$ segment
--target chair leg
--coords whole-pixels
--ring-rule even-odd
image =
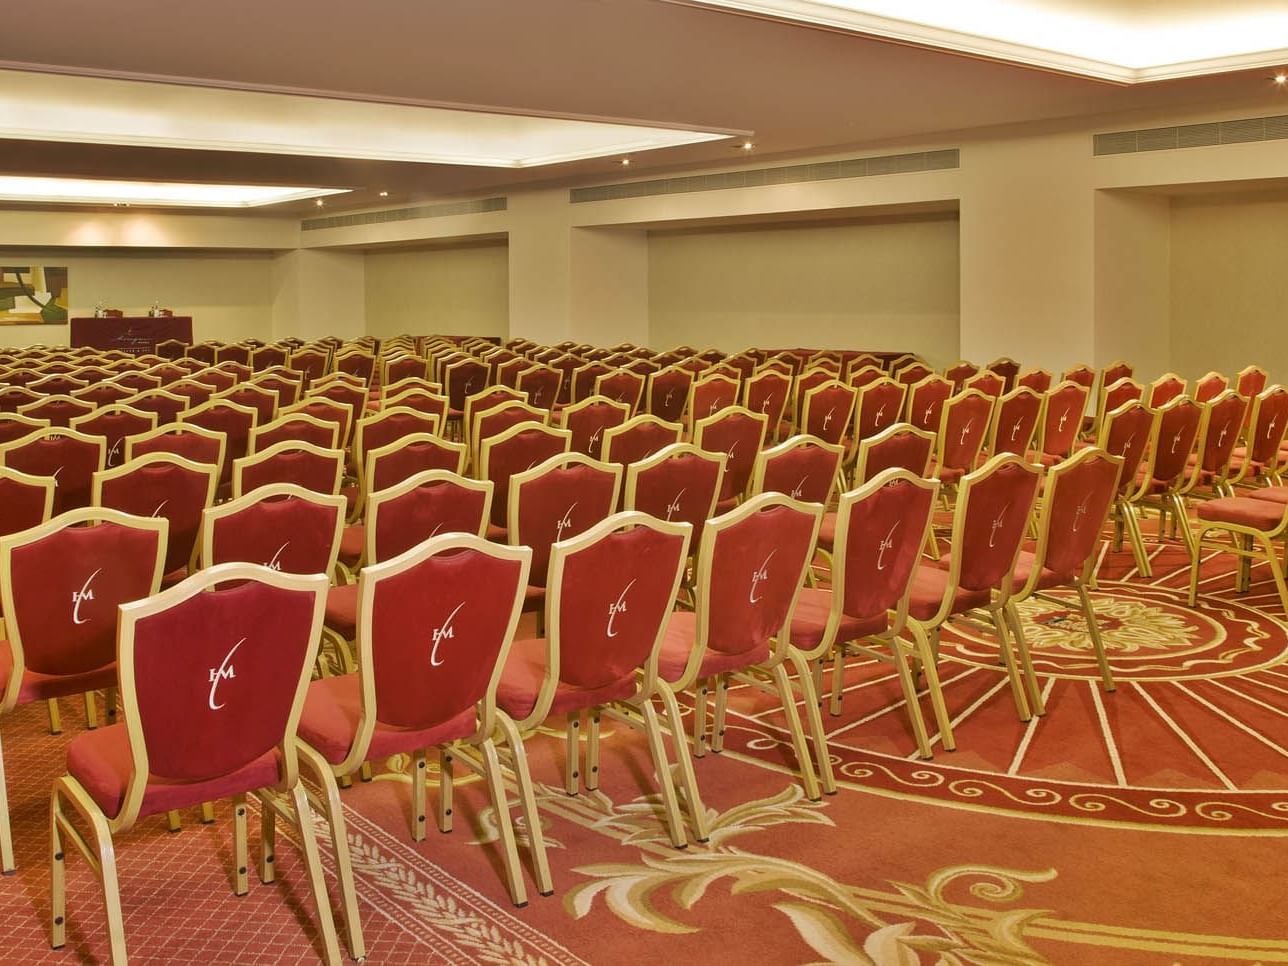
[[[447,833],[451,832],[453,828],[454,800],[454,773],[453,756],[448,747],[439,746],[439,764],[438,825],[440,832]]]
[[[644,700],[640,707],[644,723],[644,728],[653,761],[665,812],[667,828],[672,845],[676,848],[686,848],[687,841],[679,809],[669,762],[667,758],[656,713],[650,701]]]
[[[323,942],[326,962],[337,966],[341,959],[338,940],[328,894],[323,876],[320,856],[311,818],[311,809],[302,783],[297,779],[291,791],[296,817],[296,822],[311,890],[318,916],[318,923]]]
[[[49,730],[51,735],[58,735],[62,733],[60,710],[57,699],[51,698],[46,700],[49,723]]]
[[[351,856],[347,836],[347,831],[338,789],[332,769],[323,757],[307,745],[299,744],[298,749],[300,762],[312,772],[322,792],[321,802],[327,820],[333,852],[335,856],[337,877],[341,895],[341,910],[351,957],[358,962],[366,957],[365,941],[360,918]],[[265,814],[271,814],[273,809],[264,809]]]
[[[528,901],[507,798],[495,745],[490,736],[483,739],[480,745],[485,777],[494,809],[496,823],[500,837],[508,887],[513,904],[520,908],[526,906]]]
[[[1195,607],[1197,603],[1201,550],[1209,532],[1209,528],[1202,528],[1198,533],[1194,549],[1191,555],[1191,561],[1189,577],[1188,603],[1191,608]],[[1241,561],[1236,561],[1236,591],[1241,581]]]
[[[50,857],[51,889],[50,893],[51,911],[51,948],[56,950],[65,947],[66,925],[66,873],[65,848],[60,820],[61,812],[60,792],[56,784],[50,800]],[[7,821],[7,811],[2,820]]]
[[[946,751],[955,751],[955,742],[951,719],[948,713],[940,679],[937,670],[936,656],[932,651],[929,639],[922,625],[910,619],[907,625],[913,637],[922,668],[926,677],[927,690],[929,691],[942,743]]]
[[[807,745],[802,724],[795,705],[794,693],[784,665],[780,663],[773,667],[772,674],[786,716],[788,727],[801,775],[802,784],[807,797],[811,801],[819,801],[821,797],[819,787]]]
[[[1032,716],[1025,691],[1025,687],[1017,668],[1006,626],[1006,620],[999,607],[989,607],[999,641],[999,646],[1012,691],[1017,711],[1021,721],[1030,721]]]
[[[1145,578],[1152,578],[1152,567],[1144,544],[1143,535],[1140,525],[1139,512],[1134,504],[1124,504],[1124,517],[1138,574]]]
[[[568,716],[565,734],[566,751],[565,756],[565,791],[570,796],[576,796],[580,788],[580,761],[581,757],[580,738],[580,712],[574,712]]]
[[[1116,688],[1108,658],[1091,599],[1087,589],[1079,580],[1076,584],[1084,616],[1097,658],[1101,674],[1103,687],[1106,692],[1113,692]],[[1196,567],[1193,572],[1198,572]]]
[[[83,695],[86,719],[87,730],[95,730],[98,726],[97,706],[95,692],[91,691],[86,691]]]
[[[1005,613],[1010,623],[1014,642],[1020,658],[1020,668],[1029,691],[1031,708],[1034,714],[1041,716],[1045,713],[1045,707],[1039,684],[1032,662],[1020,615],[1013,601],[1008,601],[1005,608]]]
[[[814,688],[814,681],[806,661],[795,649],[789,651],[789,656],[797,670],[804,701],[804,708],[815,749],[815,756],[822,789],[825,794],[834,795],[837,791],[825,733],[822,722],[817,692]]]
[[[179,811],[175,810],[171,810],[166,813],[168,832],[175,833],[180,831],[182,827],[182,819]]]
[[[544,840],[544,835],[522,738],[515,723],[504,713],[497,711],[498,725],[509,749],[529,837],[529,846],[533,862],[534,876],[539,892],[544,896],[552,895],[554,890]]]
[[[276,811],[270,807],[262,807],[261,812],[261,843],[259,869],[260,881],[265,884],[272,884],[275,880]]]
[[[729,687],[729,674],[723,674],[714,679],[715,699],[711,731],[710,748],[713,753],[722,753],[726,721]]]
[[[248,828],[245,795],[238,795],[233,798],[233,855],[235,876],[233,894],[239,897],[245,896],[249,891],[248,868]]]
[[[1270,539],[1261,536],[1259,540],[1265,549],[1267,559],[1280,599],[1282,608],[1288,613],[1288,586],[1285,582],[1284,568]]]
[[[412,756],[412,773],[410,830],[413,841],[423,841],[426,834],[426,780],[427,776],[425,751],[421,749],[414,752]]]
[[[4,770],[3,753],[3,746],[0,742],[0,870],[5,875],[13,874],[16,867],[13,846],[7,794],[7,781]]]
[[[660,684],[659,692],[675,752],[678,770],[696,840],[701,844],[709,840],[709,825],[705,807],[699,791],[691,753],[684,731],[677,699],[672,691],[664,684]]]
[[[829,714],[833,716],[840,716],[843,693],[844,665],[844,651],[842,646],[838,645],[833,652],[832,682],[829,709]]]
[[[600,715],[599,708],[594,708],[588,713],[587,732],[587,740],[584,777],[585,788],[589,791],[598,790],[598,779],[600,767]]]
[[[105,689],[104,693],[105,697],[105,710],[106,716],[109,722],[114,722],[117,715],[118,692],[116,687],[110,687]]]
[[[908,715],[920,757],[928,760],[933,757],[912,671],[909,665],[908,657],[899,641],[893,639],[890,644],[896,669],[905,700]]]
[[[201,806],[201,820],[203,824],[213,824],[216,819],[213,803],[209,802],[204,802]]]
[[[700,758],[705,755],[707,716],[708,682],[700,680],[696,684],[693,717],[693,757]]]
[[[1172,497],[1174,510],[1173,515],[1173,526],[1179,533],[1183,543],[1192,554],[1197,552],[1193,533],[1185,506],[1184,497],[1175,493]]]

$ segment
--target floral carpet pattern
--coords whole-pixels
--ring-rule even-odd
[[[944,634],[940,667],[959,750],[918,759],[894,669],[870,660],[847,664],[841,714],[825,717],[839,792],[812,803],[801,793],[781,710],[760,690],[734,688],[724,750],[695,761],[712,828],[710,841],[676,851],[665,837],[645,742],[624,724],[604,728],[599,790],[569,797],[562,788],[562,730],[539,733],[528,741],[557,892],[516,910],[507,900],[496,849],[496,822],[480,783],[459,776],[456,831],[413,843],[408,836],[408,761],[396,757],[343,793],[371,963],[619,963],[623,962],[957,964],[1288,962],[1285,865],[1288,820],[1288,622],[1262,569],[1254,570],[1251,592],[1235,593],[1231,558],[1212,553],[1203,562],[1199,609],[1187,607],[1187,557],[1179,543],[1150,544],[1154,577],[1138,577],[1128,553],[1104,554],[1094,597],[1118,686],[1105,693],[1076,608],[1035,600],[1021,608],[1049,712],[1027,724],[1019,721],[987,627],[962,623]],[[307,891],[295,848],[281,848],[278,882],[232,896],[229,809],[223,805],[213,826],[188,813],[178,834],[154,818],[117,844],[130,953],[135,962],[315,962],[318,958]],[[77,855],[69,859],[69,946],[48,950],[47,793],[83,716],[75,702],[63,702],[64,735],[50,736],[41,708],[24,708],[1,723],[20,871],[0,881],[0,945],[5,962],[99,962],[107,957],[101,903],[93,876]],[[323,855],[334,894],[333,866],[324,842]]]

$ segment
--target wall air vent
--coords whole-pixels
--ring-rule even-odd
[[[1187,148],[1288,139],[1288,115],[1241,119],[1167,127],[1105,133],[1093,135],[1094,156],[1103,156]]]
[[[570,203],[577,203],[634,198],[704,191],[833,180],[905,173],[954,169],[959,167],[959,149],[944,150],[745,170],[713,174],[575,188],[570,190]]]
[[[434,204],[396,209],[304,219],[301,226],[304,231],[405,221],[417,219],[473,214],[507,210],[507,200],[504,196],[486,199]]]

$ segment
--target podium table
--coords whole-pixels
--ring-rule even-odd
[[[177,339],[187,344],[192,344],[192,318],[182,316],[138,317],[103,317],[71,318],[70,323],[70,343],[72,347],[90,347],[103,350],[118,350],[134,355],[154,354],[158,343],[171,339]]]

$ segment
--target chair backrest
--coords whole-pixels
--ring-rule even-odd
[[[855,463],[854,478],[856,485],[872,479],[880,473],[893,468],[903,469],[917,476],[927,476],[935,444],[935,434],[920,429],[908,423],[897,423],[878,434],[861,441]]]
[[[1097,375],[1096,370],[1087,364],[1080,363],[1065,371],[1061,377],[1061,382],[1070,381],[1081,385],[1090,390],[1095,386]]]
[[[166,452],[178,455],[197,463],[212,464],[222,468],[226,446],[224,434],[195,425],[173,423],[124,439],[124,458],[125,462],[148,453]]]
[[[815,436],[833,444],[842,443],[849,434],[859,391],[839,381],[831,380],[821,383],[805,393],[800,425],[803,434]]]
[[[1147,456],[1155,447],[1159,424],[1159,414],[1142,401],[1136,400],[1123,405],[1107,413],[1098,437],[1097,446],[1102,450],[1122,460],[1119,482],[1119,493],[1126,496],[1137,489],[1137,475]],[[1143,480],[1144,488],[1148,488],[1150,480]]]
[[[1124,460],[1101,449],[1093,447],[1085,449],[1048,470],[1038,525],[1038,543],[1026,593],[1035,591],[1044,569],[1051,571],[1064,582],[1084,574],[1092,556],[1102,539],[1103,529],[1117,491]]]
[[[795,501],[779,493],[765,493],[751,499],[735,509],[708,522],[698,554],[696,619],[698,641],[685,676],[689,677],[707,649],[726,655],[746,655],[749,664],[767,660],[770,640],[777,637],[781,648],[787,644],[787,631],[815,545],[824,507]]]
[[[527,393],[530,404],[543,409],[552,410],[563,390],[564,376],[562,371],[551,366],[543,365],[531,365],[519,372],[515,381],[516,388]]]
[[[1046,394],[1039,435],[1039,449],[1044,455],[1063,458],[1069,455],[1080,432],[1089,392],[1085,386],[1066,380]]]
[[[472,358],[465,358],[448,365],[445,369],[443,376],[444,388],[452,410],[462,412],[467,398],[485,389],[490,372],[487,364]]]
[[[892,375],[895,380],[907,386],[911,386],[929,376],[934,374],[934,370],[919,360],[913,359],[892,369]]]
[[[594,388],[594,395],[604,397],[627,407],[627,416],[638,411],[642,402],[646,381],[643,375],[620,368],[600,375],[596,380]]]
[[[153,453],[137,457],[117,467],[103,470],[94,475],[92,497],[94,505],[141,517],[165,518],[169,524],[164,575],[195,565],[197,546],[204,510],[213,505],[218,481],[218,467],[212,464],[201,464],[170,453]]]
[[[1268,378],[1266,370],[1256,365],[1250,365],[1239,371],[1237,375],[1236,388],[1240,395],[1251,399],[1261,394],[1267,386]]]
[[[570,447],[572,451],[582,453],[594,459],[601,458],[604,446],[604,434],[607,429],[624,424],[630,416],[631,406],[625,402],[619,402],[602,395],[593,395],[563,408],[560,415],[562,427],[571,433]]]
[[[1122,379],[1130,379],[1134,377],[1135,369],[1132,364],[1122,360],[1118,360],[1104,367],[1101,374],[1101,386],[1110,386]]]
[[[736,405],[739,392],[739,384],[737,380],[717,374],[705,374],[692,382],[689,392],[689,399],[685,411],[688,425],[691,429],[696,421],[709,417],[725,409]]]
[[[994,399],[976,390],[968,389],[948,399],[945,404],[942,415],[942,422],[938,436],[938,460],[940,467],[965,472],[973,469],[991,424]]]
[[[941,424],[942,409],[946,401],[957,391],[955,381],[932,374],[921,380],[909,388],[907,398],[907,422],[919,429],[933,433],[937,432]]]
[[[48,428],[50,424],[47,419],[39,419],[14,413],[0,413],[0,445],[6,444],[22,438],[40,429]]]
[[[227,482],[231,480],[232,461],[247,454],[250,434],[258,423],[258,412],[252,408],[225,400],[216,399],[180,414],[178,421],[223,433],[225,437],[225,463],[221,473],[221,482]]]
[[[603,460],[625,465],[645,459],[667,446],[679,442],[683,433],[683,426],[677,422],[668,422],[648,413],[631,418],[621,425],[605,429],[603,436]]]
[[[293,483],[313,492],[328,494],[339,494],[345,463],[345,455],[342,450],[325,448],[302,442],[284,440],[234,461],[232,480],[232,496],[237,497],[261,487],[277,483]]]
[[[192,408],[209,401],[216,393],[215,387],[195,379],[184,378],[168,383],[165,387],[166,392],[173,395],[182,396],[187,399],[189,404],[188,408]]]
[[[230,562],[252,563],[293,574],[330,574],[335,565],[345,518],[346,502],[343,496],[317,493],[292,484],[277,483],[256,490],[205,511],[203,515],[201,561],[202,568]]]
[[[315,406],[305,405],[320,400],[328,400],[341,406],[348,412],[348,418],[342,428],[342,444],[345,449],[351,442],[352,434],[357,422],[364,414],[367,395],[366,389],[343,380],[337,380],[324,385],[320,383],[313,386],[308,397],[302,403],[288,409],[288,411],[305,411],[323,418],[332,418]]]
[[[681,422],[685,411],[694,377],[692,373],[676,365],[672,365],[651,374],[648,381],[646,408],[649,413],[666,422]]]
[[[510,402],[527,403],[527,394],[511,387],[500,385],[492,385],[481,389],[466,398],[461,410],[464,435],[468,443],[475,444],[477,440],[474,431],[478,416],[483,413]]]
[[[726,456],[721,496],[722,500],[739,497],[746,493],[757,455],[763,447],[767,432],[767,420],[764,414],[756,413],[742,407],[733,406],[697,421],[694,427],[693,442],[700,448],[713,452],[722,452]]]
[[[337,371],[356,376],[365,384],[369,385],[374,375],[376,362],[375,356],[369,353],[358,351],[337,354],[334,363]]]
[[[254,409],[257,415],[256,426],[271,422],[276,418],[279,402],[277,393],[270,389],[250,383],[244,383],[217,394],[212,398],[223,399]]]
[[[826,443],[814,437],[797,435],[773,447],[764,449],[757,455],[750,488],[751,495],[772,492],[782,493],[797,501],[828,505],[838,478],[844,454],[843,446]],[[700,541],[700,537],[694,540],[695,545]]]
[[[964,381],[964,389],[976,391],[995,399],[1001,396],[1007,390],[1008,380],[1000,374],[991,370],[976,374]]]
[[[485,537],[489,518],[493,489],[491,482],[473,480],[439,468],[420,472],[384,490],[374,492],[369,496],[365,534],[365,561],[369,564],[391,559],[418,544],[439,534],[461,532]]]
[[[53,511],[55,515],[91,504],[92,475],[104,467],[106,444],[102,437],[86,435],[77,431],[58,427],[47,427],[0,447],[0,464],[36,476],[52,477],[56,484]]]
[[[430,434],[415,434],[368,452],[363,479],[368,490],[373,492],[391,487],[416,474],[428,470],[439,469],[458,474],[464,474],[467,455],[464,444],[446,440]]]
[[[13,661],[2,706],[5,711],[17,705],[25,671],[54,676],[74,675],[104,668],[116,659],[117,613],[119,605],[155,594],[161,582],[168,526],[164,519],[141,518],[102,508],[80,508],[58,516],[32,528],[0,538],[0,597]]]
[[[246,564],[232,564],[196,574],[158,596],[121,607],[120,684],[131,757],[130,779],[116,824],[129,826],[139,814],[147,785],[157,780],[202,781],[233,775],[276,749],[281,788],[294,781],[297,773],[296,731],[320,641],[327,586],[325,578],[289,575]]]
[[[359,578],[357,640],[363,713],[350,757],[355,768],[364,759],[377,720],[395,728],[426,730],[476,710],[478,734],[487,735],[492,731],[494,694],[519,621],[532,553],[528,548],[499,546],[470,534],[452,533],[430,539],[389,560],[365,567]]]
[[[56,482],[52,477],[35,476],[7,467],[0,467],[0,538],[35,526],[47,520],[52,512]]]
[[[296,412],[281,416],[270,423],[258,425],[251,433],[248,446],[248,454],[255,454],[281,442],[301,442],[328,449],[337,449],[340,429],[338,423],[321,419],[303,412]]]
[[[1248,401],[1232,389],[1227,389],[1206,403],[1207,423],[1200,453],[1200,465],[1203,470],[1220,478],[1227,474],[1235,446],[1238,442]]]
[[[1008,592],[1018,554],[1025,536],[1042,474],[1042,469],[1012,454],[1001,454],[992,458],[979,469],[963,476],[954,518],[949,587],[959,586],[968,591]]]
[[[622,475],[621,465],[595,461],[580,454],[564,452],[551,457],[537,466],[515,474],[509,489],[508,537],[511,544],[532,547],[533,555],[530,583],[545,587],[550,549],[554,543],[575,536],[611,515],[616,510]]]
[[[939,489],[938,482],[897,467],[873,475],[865,484],[840,496],[837,512],[837,525],[831,571],[835,616],[845,615],[862,620],[893,612],[898,614],[890,632],[898,634],[905,618],[908,596],[932,520]]]
[[[95,403],[74,398],[68,395],[52,395],[18,407],[17,412],[30,418],[47,419],[52,427],[69,427],[73,419],[93,413],[95,409]]]
[[[868,383],[860,389],[857,406],[855,442],[873,436],[899,421],[902,413],[908,385],[884,377]]]
[[[1175,399],[1185,394],[1187,384],[1186,380],[1173,373],[1168,373],[1159,377],[1151,383],[1148,395],[1148,403],[1153,408],[1158,409]]]
[[[1043,396],[1036,391],[1018,383],[1015,388],[998,399],[995,405],[987,449],[989,456],[1004,452],[1022,455],[1027,453],[1033,441],[1043,410]]]
[[[384,361],[381,372],[381,387],[387,391],[388,387],[405,378],[428,379],[428,363],[426,359],[413,355],[408,354],[390,358]]]
[[[550,653],[557,656],[557,681],[571,687],[627,697],[637,692],[636,671],[647,669],[650,678],[673,608],[687,559],[690,542],[690,527],[683,523],[669,523],[643,513],[627,512],[613,515],[578,536],[557,544],[551,552],[547,604]],[[547,707],[555,681],[547,681],[543,689]]]
[[[950,385],[949,395],[954,394],[962,389],[966,380],[979,372],[979,367],[973,363],[965,360],[961,360],[945,368],[943,377]]]
[[[1015,385],[1028,388],[1040,394],[1044,394],[1049,391],[1054,381],[1051,371],[1039,368],[1026,371],[1015,380]]]
[[[1187,460],[1193,453],[1206,425],[1207,411],[1203,405],[1186,396],[1178,396],[1158,409],[1160,422],[1156,444],[1153,451],[1152,472],[1153,479],[1169,486],[1174,485],[1187,472]]]
[[[1017,377],[1020,371],[1020,364],[1009,357],[1000,357],[989,364],[986,368],[1000,376],[1005,380],[1004,392],[1015,387]]]
[[[1248,439],[1248,457],[1252,460],[1271,467],[1277,466],[1280,460],[1279,454],[1288,425],[1288,389],[1280,385],[1274,385],[1254,397]]]
[[[587,398],[594,394],[596,384],[601,377],[611,372],[611,367],[599,361],[591,361],[573,370],[572,375],[570,402],[575,403]]]
[[[90,402],[100,407],[119,402],[133,395],[133,392],[113,382],[104,381],[92,384],[84,389],[78,390],[72,394],[75,399]]]
[[[1101,390],[1098,418],[1098,423],[1103,421],[1104,415],[1129,402],[1144,399],[1144,386],[1129,377],[1123,377],[1111,383],[1104,384]]]
[[[153,413],[148,413],[122,405],[106,405],[85,416],[73,420],[70,427],[88,435],[103,437],[106,443],[105,466],[109,469],[122,464],[125,460],[124,444],[127,437],[143,434],[156,428],[157,416]]]
[[[1215,371],[1210,371],[1195,381],[1193,391],[1195,400],[1201,403],[1209,402],[1228,389],[1230,382],[1227,376]]]
[[[508,527],[510,507],[511,477],[531,469],[558,455],[568,452],[571,436],[568,431],[528,422],[516,425],[496,436],[484,440],[481,445],[478,477],[492,481],[494,488],[494,496],[491,511],[493,525],[500,527]]]
[[[395,406],[377,411],[360,419],[357,424],[353,439],[353,453],[356,464],[360,468],[365,466],[367,455],[372,451],[411,435],[418,434],[438,435],[443,427],[439,417],[413,409]]]
[[[330,363],[330,353],[325,350],[310,347],[295,350],[290,355],[287,367],[302,374],[306,389],[315,380],[324,375]]]
[[[752,411],[766,415],[770,436],[776,436],[786,407],[792,384],[791,376],[773,369],[761,369],[743,382],[743,406]]]
[[[624,510],[639,511],[668,522],[681,522],[692,525],[692,541],[700,540],[705,521],[714,515],[720,492],[726,457],[721,453],[711,453],[692,444],[678,443],[666,447],[647,459],[626,466]]]
[[[329,398],[317,397],[307,397],[297,403],[279,410],[279,422],[288,416],[299,415],[307,415],[319,421],[326,422],[336,427],[337,435],[334,448],[347,448],[354,420],[352,410],[348,405]]]

